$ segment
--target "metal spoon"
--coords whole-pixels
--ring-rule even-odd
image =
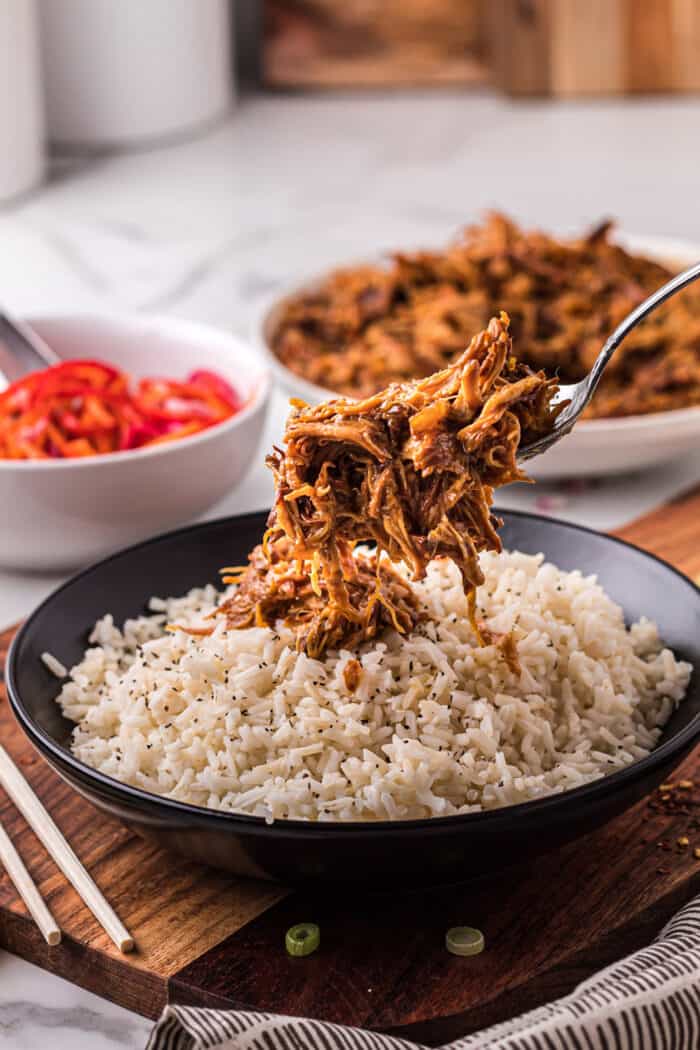
[[[2,374],[9,384],[32,372],[57,364],[61,359],[29,326],[12,318],[4,312],[0,312],[0,390],[2,386]]]
[[[557,418],[551,431],[528,445],[520,447],[517,455],[519,460],[527,460],[545,451],[569,433],[592,398],[603,372],[620,343],[648,314],[678,291],[700,277],[700,261],[674,277],[647,298],[638,306],[617,326],[604,345],[588,375],[578,383],[561,386],[552,400],[552,404],[568,403]]]

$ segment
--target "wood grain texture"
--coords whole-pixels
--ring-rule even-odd
[[[673,0],[671,25],[673,62],[671,66],[674,81],[673,86],[676,91],[700,91],[700,3],[696,0]]]
[[[528,0],[484,0],[489,16],[481,23],[486,27],[484,50],[489,57],[492,83],[512,95],[546,95],[566,97],[627,93],[694,92],[700,88],[700,0]]]
[[[673,26],[674,8],[673,0],[644,0],[643,4],[626,2],[626,38],[625,43],[626,87],[629,92],[670,91],[683,85],[677,83],[673,73],[675,63]]]
[[[609,827],[525,868],[514,867],[495,882],[387,898],[332,900],[291,896],[171,979],[171,999],[184,1004],[250,1008],[316,1017],[394,1033],[433,1044],[452,1039],[567,993],[585,976],[650,940],[661,924],[700,884],[700,865],[689,853],[673,858],[673,869],[665,878],[655,874],[660,861],[655,837],[668,834],[665,818],[650,818],[645,803]],[[299,921],[316,921],[321,927],[322,949],[302,965],[286,956],[282,942],[285,929]],[[474,924],[484,931],[487,949],[482,956],[467,961],[450,956],[444,949],[445,931],[453,925]],[[504,865],[512,865],[518,858],[504,855]],[[700,773],[698,760],[685,768]]]
[[[550,93],[552,56],[550,19],[551,13],[549,0],[493,0],[487,5],[485,23],[491,77],[494,84],[503,91],[514,96],[546,95]]]
[[[653,553],[672,564],[697,582],[700,575],[700,486],[698,488],[675,499],[645,516],[641,519],[617,531],[615,535]]]
[[[499,880],[429,892],[353,899],[287,894],[273,886],[226,877],[162,853],[93,809],[55,776],[21,736],[4,698],[0,699],[0,739],[20,765],[91,873],[136,937],[140,953],[120,957],[8,802],[0,796],[0,815],[66,935],[58,949],[47,949],[5,875],[0,878],[0,945],[87,988],[153,1018],[167,1001],[224,1007],[240,1006],[309,1015],[399,1033],[436,1043],[499,1020],[567,992],[593,971],[646,942],[682,903],[700,889],[700,862],[693,857],[692,846],[700,845],[700,750],[687,759],[677,774],[697,781],[689,814],[680,817],[657,812],[644,801],[602,829],[528,865],[518,867],[518,856],[503,855],[504,871]],[[700,489],[620,531],[620,536],[665,558],[693,577],[700,577]],[[449,926],[468,923],[484,929],[488,950],[477,959],[457,959],[444,952],[444,933]],[[288,959],[283,946],[284,932],[292,923],[309,920],[321,923],[322,949],[307,960]],[[692,847],[681,851],[673,845],[685,832]]]
[[[267,85],[281,87],[366,87],[414,84],[436,84],[483,83],[487,74],[483,53],[482,0],[366,0],[265,0],[263,75]]]
[[[262,66],[266,84],[277,87],[331,88],[450,84],[475,85],[491,83],[513,96],[548,95],[562,97],[658,92],[693,92],[700,89],[700,0],[428,0],[266,0]]]
[[[575,96],[581,94],[612,94],[624,91],[627,85],[625,62],[627,25],[625,0],[587,0],[583,4],[578,0],[554,0],[550,6],[550,38],[549,42],[551,78],[550,92],[560,96]]]

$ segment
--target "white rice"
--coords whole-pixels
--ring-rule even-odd
[[[354,652],[329,652],[320,662],[295,651],[291,631],[258,628],[227,632],[220,621],[210,638],[163,632],[166,621],[198,625],[221,597],[212,586],[193,591],[183,598],[151,600],[152,615],[130,620],[119,630],[109,615],[98,621],[83,659],[72,671],[58,698],[65,715],[76,723],[71,749],[77,757],[106,774],[151,792],[209,808],[259,815],[270,821],[282,818],[347,821],[436,817],[498,807],[567,790],[605,775],[648,754],[656,745],[661,728],[684,695],[692,669],[661,644],[655,624],[645,619],[626,629],[621,611],[592,576],[564,572],[536,557],[515,553],[481,556],[486,582],[477,594],[481,615],[492,632],[514,631],[521,674],[513,674],[494,645],[479,649],[467,620],[465,598],[457,571],[450,562],[434,562],[416,590],[432,620],[404,639],[393,633]],[[362,663],[362,679],[354,694],[346,687],[342,671],[353,655]]]
[[[49,652],[43,652],[41,655],[41,660],[54,676],[61,678],[66,678],[68,675],[68,669],[55,657]]]

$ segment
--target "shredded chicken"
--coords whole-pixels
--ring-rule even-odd
[[[611,240],[611,223],[604,222],[585,236],[564,241],[537,231],[526,232],[502,215],[492,213],[484,224],[469,228],[460,240],[441,252],[396,253],[386,268],[367,266],[337,271],[315,289],[289,300],[273,338],[274,351],[290,369],[320,385],[347,396],[368,397],[393,382],[427,376],[459,357],[471,334],[484,326],[495,311],[506,308],[512,319],[512,333],[520,360],[570,383],[586,375],[606,338],[627,313],[670,277],[671,271],[658,263],[625,250]],[[600,417],[652,412],[700,404],[700,289],[689,288],[658,310],[625,340],[607,369],[587,414]]]
[[[289,541],[284,536],[255,548],[249,557],[249,565],[224,576],[224,582],[237,584],[234,594],[216,609],[215,616],[225,615],[228,628],[239,629],[254,626],[274,626],[279,620],[296,630],[297,646],[313,657],[319,656],[328,648],[353,648],[361,642],[376,637],[391,626],[401,633],[408,633],[424,618],[409,583],[385,557],[378,562],[375,552],[358,552],[352,559],[352,571],[346,583],[348,599],[357,615],[348,616],[345,610],[331,603],[325,581],[312,582],[309,561],[292,559]]]
[[[353,658],[346,662],[343,669],[343,678],[347,689],[351,692],[355,692],[361,681],[362,673],[362,665],[357,659]]]
[[[363,401],[333,400],[313,408],[296,401],[286,424],[284,450],[277,449],[267,460],[275,475],[276,497],[265,542],[252,553],[249,568],[226,578],[240,586],[220,610],[230,627],[271,624],[281,619],[297,628],[299,646],[315,657],[330,646],[351,645],[391,626],[403,634],[418,622],[418,609],[409,584],[388,562],[405,563],[413,580],[424,577],[428,563],[439,556],[452,559],[460,570],[477,637],[480,632],[474,616],[474,590],[483,580],[478,561],[478,551],[502,549],[491,509],[494,487],[526,478],[515,460],[519,444],[550,429],[557,412],[549,405],[557,383],[541,374],[534,374],[512,356],[507,316],[503,314],[472,340],[468,349],[449,367],[423,380],[394,385]],[[370,542],[377,548],[372,558],[354,551],[355,544]]]
[[[513,674],[517,676],[521,675],[521,667],[518,656],[515,638],[512,631],[505,633],[498,633],[488,628],[483,622],[479,621],[478,626],[482,641],[484,645],[495,645],[500,652],[505,662]]]

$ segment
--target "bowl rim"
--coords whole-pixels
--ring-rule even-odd
[[[185,443],[189,448],[204,443],[218,434],[235,429],[266,405],[272,391],[272,370],[254,352],[247,356],[253,363],[250,378],[251,392],[240,410],[231,416],[196,433],[153,446],[105,453],[71,459],[0,459],[0,473],[40,473],[61,470],[83,470],[105,464],[143,461],[179,450]],[[205,323],[159,314],[122,313],[98,310],[30,315],[25,319],[31,325],[84,322],[105,322],[126,327],[134,325],[147,326],[155,332],[180,332],[185,338],[189,336],[203,338],[213,335],[242,350],[251,346],[246,339],[224,329]]]
[[[292,837],[374,835],[415,831],[452,833],[458,826],[467,831],[472,826],[504,822],[515,809],[524,818],[546,816],[566,800],[596,801],[617,787],[633,783],[675,756],[700,736],[700,711],[683,728],[644,757],[612,773],[571,789],[493,809],[454,815],[391,821],[306,821],[298,819],[282,819],[269,823],[262,817],[235,812],[210,809],[152,793],[117,780],[87,765],[58,743],[36,723],[24,706],[16,680],[18,652],[34,621],[51,602],[76,582],[107,563],[163,541],[236,523],[245,519],[266,517],[266,511],[223,517],[169,531],[125,548],[87,567],[57,588],[37,606],[15,634],[6,660],[6,689],[11,708],[22,730],[50,763],[68,769],[78,780],[94,784],[101,795],[122,796],[129,804],[157,809],[174,817],[187,818],[191,825],[211,824],[221,829],[228,827],[253,834],[278,833]],[[496,514],[529,521],[535,527],[541,521],[575,532],[591,534],[612,544],[635,551],[680,578],[700,601],[700,587],[688,576],[660,557],[616,536],[564,520],[522,511],[494,508]],[[700,668],[694,668],[691,674],[700,674]]]
[[[283,305],[301,292],[312,289],[335,270],[351,267],[385,262],[390,251],[382,254],[349,260],[328,266],[322,271],[309,272],[258,298],[252,308],[248,330],[249,339],[286,392],[304,393],[311,400],[341,399],[345,396],[315,383],[296,373],[282,362],[275,353],[266,336],[266,328]],[[579,420],[576,431],[591,435],[642,428],[657,430],[661,427],[669,427],[691,422],[700,426],[700,405],[682,408],[621,416]],[[630,250],[645,253],[651,258],[662,263],[676,262],[689,265],[700,258],[700,244],[664,235],[640,234],[615,229],[613,239]]]

